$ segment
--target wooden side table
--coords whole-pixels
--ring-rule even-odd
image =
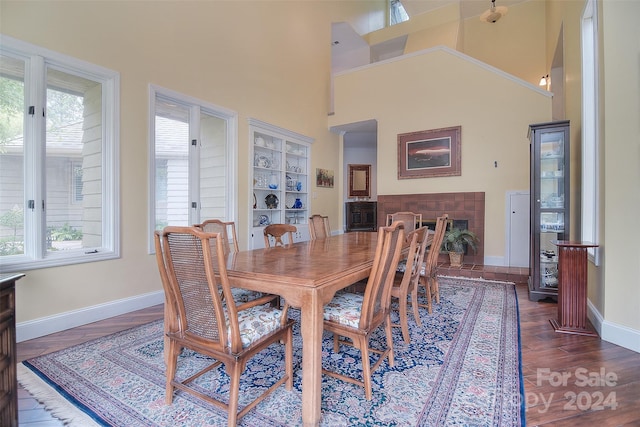
[[[25,275],[22,273],[6,273],[0,275],[0,425],[10,427],[18,427],[18,412],[16,358],[15,305],[15,282]]]
[[[551,242],[559,248],[558,280],[558,319],[551,319],[550,321],[556,332],[592,336],[599,336],[589,325],[587,317],[587,248],[599,246],[589,242],[558,240]]]

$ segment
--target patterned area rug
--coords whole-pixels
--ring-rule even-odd
[[[431,315],[421,308],[422,327],[416,326],[413,316],[409,315],[411,344],[405,345],[399,328],[394,328],[395,365],[392,369],[385,361],[373,375],[373,400],[366,401],[363,388],[323,375],[322,404],[322,426],[523,426],[524,420],[517,299],[513,283],[455,278],[441,278],[441,303],[436,305]],[[31,359],[19,365],[19,382],[58,417],[71,425],[148,426],[226,426],[226,412],[181,392],[177,392],[173,405],[164,405],[164,376],[162,322],[156,321],[61,351]],[[289,392],[282,386],[240,420],[241,426],[301,426],[301,340],[299,329],[294,331],[294,388]],[[283,368],[283,347],[274,345],[262,352],[251,361],[241,379],[241,408],[244,397],[268,387]],[[331,336],[325,333],[323,352],[323,366],[360,376],[358,350],[343,347],[339,354],[333,354]],[[198,384],[203,390],[227,397],[228,378],[221,367],[204,376]],[[181,356],[183,369],[178,373],[184,377],[208,361],[186,350]],[[384,334],[380,333],[372,342],[384,343]],[[290,310],[292,319],[299,315],[298,310]]]

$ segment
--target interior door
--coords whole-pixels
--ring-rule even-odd
[[[528,192],[510,193],[508,211],[509,215],[508,240],[509,245],[508,249],[509,267],[529,267],[529,252],[530,242],[529,217],[530,197]]]

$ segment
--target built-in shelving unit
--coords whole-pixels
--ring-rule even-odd
[[[310,214],[311,198],[309,192],[311,181],[310,167],[311,145],[313,139],[251,118],[250,123],[250,159],[252,163],[250,180],[252,197],[251,201],[250,248],[264,247],[263,230],[265,226],[274,223],[286,223],[296,225],[298,230],[294,237],[295,241],[309,240],[308,221]]]

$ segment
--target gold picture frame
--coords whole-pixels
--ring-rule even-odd
[[[433,177],[461,176],[461,126],[452,127],[398,134],[398,179],[407,179]]]

